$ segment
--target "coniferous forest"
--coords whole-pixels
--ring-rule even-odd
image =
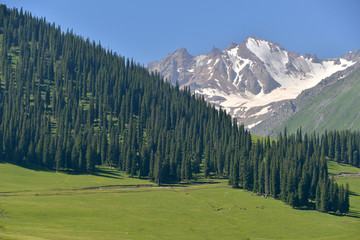
[[[133,177],[148,178],[158,184],[181,181],[190,181],[202,173],[206,177],[220,177],[229,179],[229,184],[235,188],[241,187],[262,195],[280,199],[294,207],[310,207],[325,212],[347,213],[349,209],[349,188],[338,184],[328,177],[327,158],[359,167],[360,134],[348,131],[332,131],[321,136],[304,134],[299,129],[296,134],[288,135],[285,130],[276,140],[267,139],[263,141],[252,142],[251,134],[228,115],[224,110],[208,105],[203,98],[193,95],[188,88],[182,89],[167,82],[157,73],[149,73],[146,68],[109,50],[104,49],[100,44],[76,35],[70,30],[64,32],[57,26],[17,9],[11,10],[0,4],[0,160],[28,167],[40,167],[59,171],[63,170],[91,174],[97,165],[109,165],[125,172]]]

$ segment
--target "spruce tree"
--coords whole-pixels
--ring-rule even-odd
[[[322,198],[321,190],[321,186],[320,188],[321,183],[318,183],[316,189],[315,199],[315,203],[316,209],[320,211],[322,202],[321,196]]]
[[[328,180],[324,180],[326,181],[323,181],[320,187],[321,194],[320,199],[320,206],[319,210],[323,212],[328,212],[330,209],[330,200],[329,185]]]

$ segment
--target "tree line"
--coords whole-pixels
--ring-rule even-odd
[[[308,135],[306,132],[303,137],[301,129],[295,134],[288,135],[286,131],[279,134],[278,140],[272,140],[268,137],[264,142],[259,140],[253,146],[248,155],[240,152],[239,157],[235,157],[231,163],[231,167],[229,183],[235,188],[239,187],[253,191],[264,196],[271,196],[277,199],[280,199],[293,207],[306,207],[315,208],[320,211],[326,212],[331,211],[341,214],[349,212],[349,186],[338,185],[333,178],[329,179],[327,164],[327,160],[331,158],[331,152],[337,152],[336,148],[332,150],[331,144],[333,140],[334,136],[344,136],[343,139],[349,138],[358,139],[360,133],[352,133],[348,131],[339,132],[335,131],[329,133],[325,132],[320,138],[317,134]],[[337,154],[344,156],[340,147]],[[330,147],[326,147],[329,143]]]
[[[146,68],[109,50],[105,50],[99,43],[77,36],[70,30],[64,32],[58,27],[21,10],[7,8],[0,4],[0,160],[30,167],[41,167],[58,171],[68,170],[80,173],[92,173],[97,165],[108,165],[124,171],[132,177],[147,178],[158,184],[195,179],[202,170],[205,177],[228,177],[230,186],[248,189],[263,195],[279,198],[295,207],[310,206],[314,201],[318,210],[346,213],[349,207],[349,188],[338,185],[328,177],[326,158],[359,166],[359,134],[348,132],[330,132],[321,137],[298,134],[287,136],[286,132],[276,141],[269,140],[252,142],[251,134],[234,120],[223,110],[207,104],[203,97],[193,95],[188,88],[180,89],[166,81],[157,73],[149,73]]]

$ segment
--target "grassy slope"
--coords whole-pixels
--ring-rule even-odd
[[[355,167],[345,164],[339,163],[341,164],[339,164],[334,161],[328,161],[327,165],[328,167],[328,171],[330,175],[336,175],[340,173],[347,173],[354,174],[360,172],[360,168]]]
[[[266,140],[266,137],[259,136],[253,135],[251,135],[252,141],[252,142],[256,143],[259,139],[259,141],[263,141]]]
[[[350,211],[350,215],[360,217],[360,168],[351,167],[351,166],[343,164],[337,164],[336,162],[330,161],[328,163],[329,174],[335,176],[335,180],[339,183],[344,185],[347,183],[349,184],[350,188],[351,195],[350,200],[351,207]],[[348,173],[339,176],[338,173]],[[359,224],[359,230],[360,228],[360,222]]]
[[[119,172],[105,167],[100,167],[95,175],[74,175],[61,173],[41,171],[35,171],[15,166],[11,164],[0,164],[0,179],[1,183],[0,192],[26,192],[43,191],[66,190],[78,189],[92,187],[96,187],[108,185],[128,185],[149,184],[153,185],[151,182],[137,179],[138,178],[130,178]]]
[[[108,177],[81,175],[66,175],[59,173],[36,171],[24,169],[10,164],[0,164],[0,195],[8,195],[0,198],[0,208],[6,211],[0,221],[0,239],[7,239],[248,239],[356,239],[360,233],[360,205],[359,196],[351,195],[351,213],[353,217],[339,217],[314,211],[294,210],[280,201],[254,196],[250,192],[228,188],[226,181],[218,184],[195,186],[183,188],[156,189],[152,188],[138,188],[118,190],[71,190],[93,186],[139,184],[150,184],[145,180],[131,179],[108,169],[102,169]],[[360,179],[353,178],[350,183],[351,190],[360,196]],[[340,170],[336,166],[329,171],[335,173]]]
[[[279,126],[275,132],[279,132],[286,126],[289,132],[296,132],[296,128],[302,127],[303,131],[311,132],[315,130],[319,133],[321,133],[326,129],[330,130],[335,129],[339,130],[344,129],[351,129],[356,130],[360,128],[360,109],[359,105],[360,99],[359,91],[360,87],[360,68],[358,70],[341,80],[328,87],[322,92],[307,103],[305,108],[304,107],[292,117],[283,124]]]
[[[255,143],[259,140],[261,142],[267,140],[267,137],[259,136],[255,135],[251,135],[252,141],[254,143]],[[277,141],[277,139],[275,138],[270,138],[271,143],[273,141]]]

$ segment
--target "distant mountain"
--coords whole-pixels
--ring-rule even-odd
[[[316,94],[309,94],[311,95],[305,98],[302,96],[295,100],[295,104],[297,107],[294,115],[289,118],[289,119],[273,130],[271,134],[282,131],[286,127],[289,132],[295,132],[298,127],[301,125],[304,131],[311,132],[315,130],[320,134],[326,130],[341,130],[345,129],[360,130],[360,67],[358,66],[349,75],[323,88],[322,91]]]
[[[194,56],[188,53],[184,47],[165,57],[162,61],[149,63],[148,69],[152,71],[158,71],[174,85],[177,81],[181,87],[189,86],[195,94],[203,95],[207,101],[218,107],[224,108],[234,117],[244,124],[247,128],[252,129],[259,124],[277,113],[282,106],[289,105],[290,115],[294,112],[288,100],[297,98],[302,91],[316,86],[321,80],[346,69],[354,65],[359,59],[359,51],[351,52],[337,59],[320,60],[314,55],[302,55],[286,50],[278,44],[255,37],[248,37],[245,41],[239,44],[234,43],[224,50],[213,48],[210,53]]]

